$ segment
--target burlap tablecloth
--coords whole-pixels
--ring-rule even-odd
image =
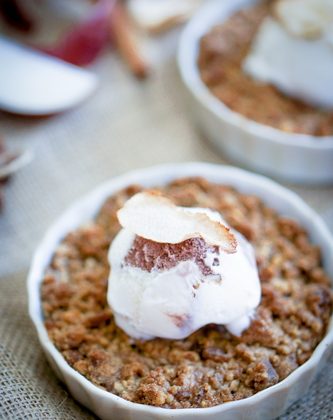
[[[11,146],[31,147],[35,154],[34,162],[15,176],[6,191],[6,206],[0,217],[0,418],[9,419],[43,418],[52,419],[88,419],[94,417],[75,402],[58,381],[46,362],[27,314],[27,300],[25,284],[26,274],[33,250],[49,224],[75,199],[110,177],[131,169],[164,162],[177,162],[197,160],[222,163],[226,162],[202,138],[188,119],[187,106],[174,62],[168,59],[159,62],[159,68],[147,82],[139,83],[130,77],[125,67],[115,55],[107,54],[93,67],[101,78],[101,87],[91,100],[71,112],[48,119],[30,120],[0,114],[1,133]],[[333,360],[305,397],[293,406],[283,418],[288,419],[323,419],[332,418],[333,404],[331,400],[331,390],[333,383]],[[297,192],[325,218],[328,224],[333,228],[333,188],[319,188],[291,187]]]

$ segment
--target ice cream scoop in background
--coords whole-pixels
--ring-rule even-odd
[[[109,260],[111,268],[108,289],[108,302],[113,311],[117,325],[129,335],[138,339],[150,339],[156,337],[179,339],[186,337],[201,327],[210,323],[223,324],[232,334],[239,335],[248,327],[260,300],[261,292],[253,248],[239,233],[232,231],[224,225],[219,213],[207,209],[178,207],[164,197],[150,193],[139,193],[130,199],[118,213],[118,218],[123,228],[112,242],[109,253]]]
[[[260,27],[254,41],[250,52],[244,62],[244,71],[259,82],[270,83],[285,94],[315,106],[333,109],[333,0],[279,0],[274,3],[271,16],[266,17]]]

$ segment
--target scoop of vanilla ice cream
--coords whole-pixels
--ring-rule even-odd
[[[265,18],[258,31],[250,51],[243,64],[244,71],[258,81],[272,84],[284,94],[315,106],[326,108],[333,108],[333,0],[277,0],[274,6],[272,15]]]
[[[117,325],[129,335],[138,339],[150,339],[156,337],[179,339],[186,337],[201,327],[209,323],[222,324],[234,335],[240,335],[249,325],[260,300],[261,291],[253,248],[241,234],[232,231],[238,243],[233,251],[223,250],[221,246],[209,243],[199,232],[182,242],[172,244],[152,241],[136,234],[131,224],[131,230],[126,226],[121,230],[111,244],[109,255],[111,270],[108,286],[108,302],[113,311]],[[191,219],[204,216],[218,226],[223,222],[220,215],[207,209],[195,208],[187,209],[174,206],[178,211],[186,213]],[[174,229],[169,218],[161,219],[155,208],[155,216],[151,213],[151,223],[158,231],[158,223],[164,223],[164,229]]]

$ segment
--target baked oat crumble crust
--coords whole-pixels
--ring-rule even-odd
[[[280,381],[308,359],[326,331],[332,308],[332,295],[329,279],[322,268],[319,248],[311,243],[304,229],[296,222],[279,215],[254,196],[242,194],[227,186],[214,184],[200,178],[188,178],[175,181],[159,190],[178,205],[204,207],[219,211],[229,224],[243,234],[254,245],[262,287],[262,300],[252,325],[239,338],[232,336],[223,326],[209,325],[182,340],[155,339],[147,342],[132,339],[116,326],[106,299],[106,293],[109,271],[107,256],[110,243],[119,229],[116,213],[128,198],[140,190],[140,186],[132,186],[107,199],[94,221],[68,234],[57,248],[51,263],[45,274],[41,288],[45,324],[50,338],[71,366],[98,386],[130,401],[168,408],[208,407],[248,397]]]

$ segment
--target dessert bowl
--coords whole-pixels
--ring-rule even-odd
[[[51,226],[35,253],[28,278],[29,314],[36,328],[40,342],[48,360],[60,379],[64,382],[75,399],[90,409],[102,419],[190,419],[194,418],[207,419],[221,418],[226,419],[265,419],[277,417],[294,401],[303,396],[316,374],[326,361],[333,347],[333,327],[331,322],[326,335],[313,352],[309,360],[299,367],[284,380],[246,399],[226,403],[209,408],[169,409],[150,406],[130,402],[100,388],[88,380],[69,365],[51,341],[44,325],[40,289],[43,274],[51,260],[56,247],[66,234],[94,217],[106,198],[123,188],[132,184],[140,184],[144,187],[163,185],[175,179],[190,176],[201,176],[212,182],[222,183],[234,187],[241,192],[256,195],[281,214],[296,219],[307,231],[312,241],[321,248],[324,267],[329,276],[333,279],[333,238],[319,216],[292,192],[265,178],[236,168],[205,163],[186,163],[162,165],[136,171],[114,178],[100,186],[77,202],[70,208]]]
[[[290,133],[253,121],[232,110],[212,94],[201,78],[197,62],[200,39],[214,26],[225,21],[233,14],[242,8],[256,5],[259,0],[227,0],[222,2],[218,0],[213,0],[206,3],[197,13],[186,26],[181,36],[178,53],[178,64],[181,77],[188,93],[190,109],[193,115],[194,120],[207,138],[221,151],[229,158],[245,166],[262,173],[292,182],[313,184],[333,182],[333,136],[318,136]]]

